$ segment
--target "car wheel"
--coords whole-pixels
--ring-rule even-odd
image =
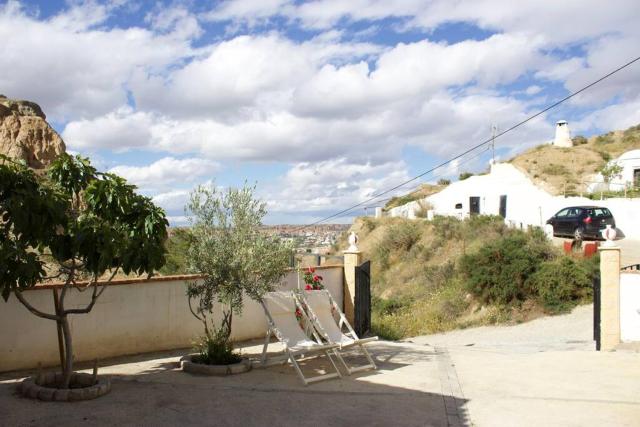
[[[579,227],[575,229],[574,234],[574,239],[577,240],[583,240],[584,236],[584,228],[580,227]]]

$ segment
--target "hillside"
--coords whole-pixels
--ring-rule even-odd
[[[449,217],[436,217],[433,221],[411,220],[400,218],[358,218],[351,229],[359,235],[359,247],[365,258],[372,261],[372,290],[373,300],[372,327],[375,334],[392,339],[427,334],[478,325],[524,321],[549,313],[563,312],[581,302],[589,300],[594,261],[570,258],[560,254],[539,230],[524,231],[507,228],[500,217],[479,216],[462,221]],[[341,242],[341,247],[346,249],[346,242]]]
[[[447,186],[443,184],[422,184],[415,190],[403,196],[392,197],[384,206],[384,210],[388,210],[397,206],[401,206],[412,201],[422,199],[436,193],[440,191]]]
[[[546,144],[535,147],[513,158],[509,161],[520,170],[528,175],[532,181],[550,193],[556,195],[565,194],[570,195],[585,192],[588,183],[608,161],[619,156],[626,151],[640,148],[640,124],[623,131],[615,131],[599,136],[594,136],[588,139],[578,136],[573,138],[574,148],[559,148]]]

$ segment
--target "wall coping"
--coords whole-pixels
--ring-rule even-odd
[[[102,285],[106,283],[109,286],[114,286],[136,284],[155,283],[173,281],[182,281],[199,279],[204,277],[204,275],[198,274],[184,274],[182,275],[154,276],[150,278],[140,277],[119,279],[115,279],[109,282],[99,281],[97,283]],[[42,283],[30,288],[24,289],[24,291],[50,289],[59,289],[64,286],[64,282],[54,282],[52,283]],[[315,266],[313,268],[317,270],[320,270],[336,268],[344,268],[343,264]],[[287,268],[287,272],[294,271],[296,268]],[[84,282],[78,282],[79,285],[89,284],[86,281]],[[307,268],[306,266],[301,269]]]

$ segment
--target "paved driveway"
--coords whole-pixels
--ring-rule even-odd
[[[411,339],[413,343],[447,348],[456,370],[460,385],[460,398],[466,402],[465,411],[476,426],[640,426],[640,352],[595,352],[592,337],[592,305],[579,307],[569,315],[542,318],[528,323],[509,327],[484,327]]]

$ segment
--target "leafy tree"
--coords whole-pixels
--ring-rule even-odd
[[[465,180],[472,176],[474,176],[474,174],[469,172],[462,172],[459,176],[459,181]]]
[[[609,183],[615,178],[620,178],[623,170],[622,166],[614,162],[614,163],[607,164],[600,169],[600,172],[604,179],[605,183]]]
[[[45,175],[37,175],[27,167],[4,157],[0,169],[0,291],[6,302],[12,294],[35,316],[56,321],[62,342],[59,349],[63,378],[59,388],[69,388],[73,367],[73,345],[68,316],[89,313],[117,272],[144,274],[150,275],[164,264],[164,245],[167,223],[164,212],[153,204],[150,199],[136,194],[135,187],[116,175],[97,172],[88,159],[62,154],[50,167]],[[43,281],[53,279],[61,280],[63,285],[60,291],[54,290],[54,313],[48,313],[31,305],[24,291]],[[65,299],[72,287],[80,291],[90,290],[85,307],[66,308]],[[98,282],[106,273],[108,279]]]
[[[203,323],[205,335],[200,346],[200,359],[206,363],[224,364],[233,359],[230,354],[232,347],[230,343],[233,315],[241,313],[243,308],[243,294],[255,300],[261,299],[266,292],[272,291],[284,275],[289,263],[291,248],[277,238],[259,232],[262,220],[266,214],[265,203],[255,200],[253,195],[255,188],[245,186],[241,189],[229,189],[222,193],[214,187],[199,186],[192,193],[186,210],[192,224],[188,259],[191,272],[203,274],[204,278],[188,284],[187,293],[192,314]],[[216,317],[222,320],[216,322]]]
[[[438,186],[439,185],[446,186],[446,185],[450,185],[451,181],[448,179],[446,179],[442,178],[437,181]]]

